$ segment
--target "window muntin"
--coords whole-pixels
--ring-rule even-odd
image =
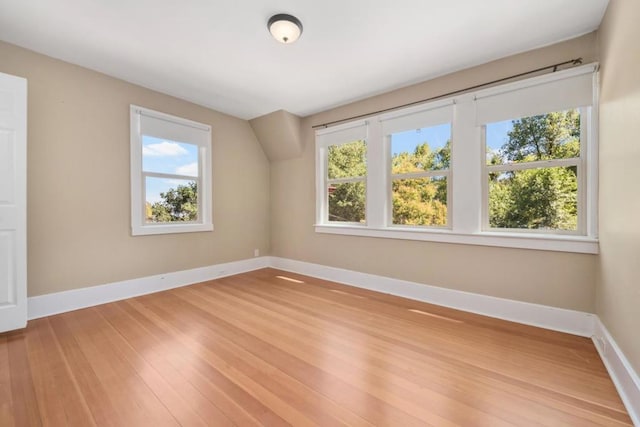
[[[212,230],[210,185],[211,169],[211,130],[209,126],[135,106],[131,106],[131,159],[132,235],[174,233]]]
[[[327,220],[331,222],[360,223],[365,223],[366,199],[366,186],[367,164],[366,157],[367,149],[365,140],[357,140],[340,144],[330,145],[327,149],[327,167],[326,192],[328,201]]]
[[[579,108],[553,112],[488,124],[484,125],[484,137],[486,144],[486,157],[485,176],[488,181],[485,187],[483,207],[485,220],[483,227],[490,230],[521,230],[557,233],[576,233],[582,230],[584,221],[583,202],[580,196],[586,193],[580,188],[582,181],[578,179],[582,172],[581,149],[581,114]]]
[[[448,225],[448,190],[451,149],[451,123],[443,124],[394,133],[389,136],[391,155],[390,177],[391,185],[391,221],[392,225],[442,227]]]

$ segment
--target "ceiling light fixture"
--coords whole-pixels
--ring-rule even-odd
[[[303,29],[302,24],[299,19],[291,15],[285,14],[276,14],[269,19],[267,27],[274,38],[279,42],[287,44],[295,42],[300,36]]]

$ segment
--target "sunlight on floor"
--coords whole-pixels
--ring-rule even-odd
[[[464,323],[463,321],[443,316],[438,315],[420,310],[414,309],[408,309],[408,311],[437,318],[457,323]]]
[[[358,295],[353,294],[346,292],[334,289],[332,289],[329,291],[336,293],[344,295],[346,295],[361,299],[365,299],[366,297]]]
[[[288,281],[296,283],[306,283],[303,281],[291,278],[284,276],[276,276],[276,278],[282,279]]]

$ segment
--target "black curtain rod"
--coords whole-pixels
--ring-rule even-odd
[[[388,112],[407,107],[450,96],[477,89],[520,77],[536,73],[550,69],[554,72],[558,71],[559,67],[570,64],[575,66],[583,63],[582,57],[554,64],[536,69],[513,75],[499,79],[484,83],[453,91],[447,93],[416,101],[397,106],[379,110],[372,112],[349,117],[312,126],[312,129],[324,128],[344,122]]]

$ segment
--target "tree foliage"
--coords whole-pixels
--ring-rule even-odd
[[[166,192],[159,193],[163,200],[152,204],[147,203],[146,212],[148,222],[176,222],[193,221],[197,220],[198,214],[197,187],[197,183],[194,180],[186,185],[178,185],[175,189],[171,188]]]
[[[393,220],[395,224],[416,225],[445,225],[447,218],[447,187],[445,177],[422,177],[420,178],[396,179],[392,182],[393,202]],[[365,222],[365,182],[357,182],[337,183],[330,186],[328,195],[329,209],[329,217],[330,221]],[[448,169],[450,161],[450,143],[433,152],[428,143],[424,142],[416,147],[413,153],[404,152],[394,155],[392,159],[392,174],[399,174],[430,170]],[[362,177],[366,176],[366,145],[364,141],[357,141],[347,144],[330,147],[328,153],[328,177],[332,179]]]
[[[529,169],[513,173],[507,178],[490,183],[490,197],[489,201],[490,217],[490,226],[500,228],[556,229],[563,230],[575,230],[577,226],[577,181],[575,172],[567,168],[543,168],[539,169]]]
[[[393,223],[401,225],[426,225],[441,226],[447,224],[447,186],[446,177],[427,177],[396,179],[392,180],[393,208]],[[450,140],[444,146],[432,152],[427,141],[415,147],[414,152],[402,152],[395,154],[392,158],[392,174],[402,174],[414,172],[449,169],[451,151]]]
[[[489,177],[489,225],[494,228],[575,230],[577,226],[577,172],[575,167],[540,167],[504,172],[490,172]],[[512,126],[502,147],[488,156],[488,165],[498,165],[580,157],[580,116],[576,109],[528,117],[512,121]],[[447,184],[445,176],[428,177],[405,177],[392,179],[392,207],[393,223],[401,225],[428,225],[435,226],[447,224]],[[333,183],[328,190],[329,216],[330,221],[364,222],[366,187],[363,179],[352,182]],[[426,140],[412,151],[393,154],[391,161],[392,176],[424,171],[449,170],[451,158],[451,145],[449,140],[444,147],[433,150]],[[330,147],[328,153],[328,178],[334,179],[366,177],[366,145],[364,141],[357,141],[346,144]]]
[[[421,177],[423,178],[403,179],[394,180],[392,184],[393,196],[393,223],[403,225],[432,225],[437,226],[446,225],[447,221],[446,188],[446,180],[442,178],[438,179],[429,177]]]
[[[366,144],[363,140],[359,140],[337,146],[330,146],[328,152],[328,176],[330,179],[343,178],[360,177],[366,175]]]
[[[333,221],[352,222],[365,222],[365,182],[346,182],[332,185],[329,189],[328,199],[329,205],[329,220]],[[366,176],[366,142],[359,140],[350,143],[329,147],[328,154],[328,175],[329,179],[362,177]]]
[[[580,117],[576,109],[563,112],[557,112],[522,118],[512,122],[513,128],[508,134],[508,140],[501,149],[501,153],[506,160],[517,162],[526,161],[555,159],[576,157],[579,153]]]
[[[329,220],[334,221],[363,223],[365,220],[365,186],[364,182],[352,182],[332,185],[329,189]]]
[[[575,167],[542,167],[504,173],[491,173],[489,177],[489,221],[492,228],[511,228],[575,230],[577,226],[577,172]],[[579,157],[580,115],[575,109],[564,112],[557,112],[514,120],[512,130],[507,133],[508,139],[498,152],[491,155],[489,164],[519,163],[555,159]]]

